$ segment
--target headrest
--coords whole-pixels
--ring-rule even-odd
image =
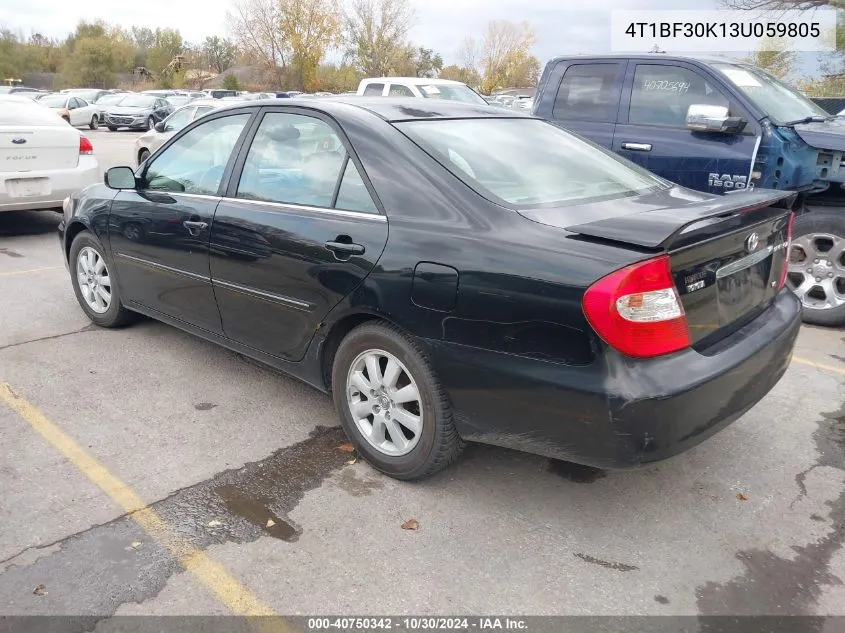
[[[296,127],[289,125],[279,128],[272,128],[268,135],[272,141],[281,142],[285,142],[298,139],[300,138],[300,132]]]

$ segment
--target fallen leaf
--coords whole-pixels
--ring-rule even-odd
[[[345,462],[346,465],[353,465],[357,462],[357,458],[355,457],[353,457]]]
[[[415,519],[411,519],[401,524],[401,528],[405,530],[417,530],[419,527],[419,522]]]
[[[743,501],[743,502],[748,500],[748,498],[745,494],[741,493],[738,493],[736,496],[738,500]]]
[[[217,527],[222,525],[221,521],[215,519],[206,524],[209,527]]]
[[[141,542],[136,541],[131,543],[131,547],[134,549],[138,549],[142,544]]]
[[[276,525],[275,521],[272,519],[268,519],[266,525],[267,529]]]
[[[39,584],[33,589],[33,594],[39,596],[47,595],[46,586],[43,584]]]
[[[344,443],[337,447],[340,451],[348,453],[352,453],[355,452],[355,448],[352,444],[348,443]]]

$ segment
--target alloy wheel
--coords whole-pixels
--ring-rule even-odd
[[[103,314],[110,308],[112,296],[109,273],[104,259],[95,249],[86,246],[79,251],[76,264],[77,278],[80,291],[88,307],[97,314]]]
[[[383,454],[394,457],[406,455],[416,447],[420,439],[423,426],[422,398],[417,383],[405,365],[391,353],[377,349],[370,349],[358,355],[351,365],[348,373],[346,386],[347,404],[357,428],[369,444]]]
[[[801,300],[805,307],[824,310],[836,308],[845,304],[845,239],[836,235],[824,233],[810,233],[793,238],[791,247],[787,278],[787,285]]]

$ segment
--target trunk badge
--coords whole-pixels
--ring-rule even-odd
[[[751,234],[746,238],[745,243],[746,250],[750,253],[756,251],[759,245],[759,237],[756,232]]]
[[[26,143],[26,139],[21,137],[16,137],[12,139],[11,140],[12,143],[18,145]]]

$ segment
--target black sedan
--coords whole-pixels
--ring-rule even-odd
[[[158,122],[162,121],[174,111],[175,107],[164,98],[153,95],[139,94],[132,93],[125,96],[115,103],[109,103],[104,106],[103,121],[110,131],[115,131],[121,128],[152,130]]]
[[[61,244],[79,304],[93,322],[106,328],[126,325],[140,312],[281,369],[333,396],[343,427],[357,450],[379,470],[405,480],[429,475],[455,460],[467,441],[487,442],[602,468],[624,468],[663,459],[695,445],[739,417],[768,393],[786,371],[801,321],[800,301],[784,287],[792,218],[792,194],[762,190],[714,196],[680,188],[553,125],[519,113],[451,102],[411,103],[406,99],[335,98],[231,105],[186,126],[136,170],[118,166],[107,171],[104,184],[89,187],[68,200],[60,230]]]

